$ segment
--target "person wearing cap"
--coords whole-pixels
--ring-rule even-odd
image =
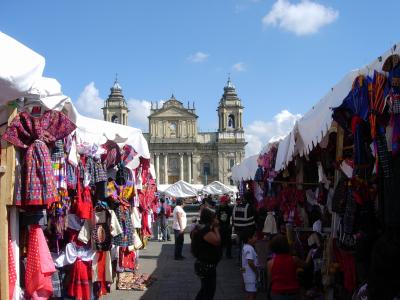
[[[224,194],[220,199],[220,204],[217,210],[217,218],[219,222],[220,226],[221,244],[222,248],[226,248],[226,258],[232,258],[231,250],[232,248],[232,227],[231,223],[232,213],[232,207],[229,206],[230,199],[228,195]]]

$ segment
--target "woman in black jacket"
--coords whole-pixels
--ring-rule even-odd
[[[192,231],[191,236],[192,239],[191,248],[193,254],[196,258],[195,267],[195,273],[201,278],[201,288],[196,297],[196,300],[213,300],[216,288],[216,268],[221,256],[221,239],[219,229],[219,225],[215,212],[208,208],[204,208],[201,212],[199,225]]]

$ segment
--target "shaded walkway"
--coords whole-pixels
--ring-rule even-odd
[[[193,268],[194,260],[190,252],[190,237],[186,233],[183,254],[187,259],[179,262],[173,259],[174,242],[163,243],[155,241],[149,242],[147,249],[140,251],[140,272],[152,274],[158,279],[145,291],[114,291],[109,295],[100,299],[131,300],[131,299],[152,300],[158,299],[175,300],[189,300],[194,299],[200,287],[200,282],[194,273]],[[218,266],[217,273],[217,288],[215,300],[228,300],[244,299],[245,297],[242,286],[242,281],[237,259],[228,260],[224,258]]]

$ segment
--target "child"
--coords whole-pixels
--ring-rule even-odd
[[[245,288],[246,294],[246,300],[255,300],[257,292],[258,272],[257,265],[258,267],[258,259],[257,254],[254,248],[254,246],[257,240],[256,232],[253,230],[245,230],[242,234],[242,240],[244,244],[242,251],[242,271]]]

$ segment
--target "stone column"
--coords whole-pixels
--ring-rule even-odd
[[[191,173],[192,165],[192,153],[188,153],[187,155],[188,159],[188,182],[191,183],[192,183],[192,171]]]
[[[156,171],[155,169],[156,175],[156,180],[157,184],[160,184],[160,180],[159,167],[159,153],[155,153],[155,163]]]
[[[164,184],[168,184],[168,154],[166,153],[164,153]]]
[[[179,153],[180,161],[180,180],[184,180],[183,175],[184,177],[183,162],[183,153]]]

